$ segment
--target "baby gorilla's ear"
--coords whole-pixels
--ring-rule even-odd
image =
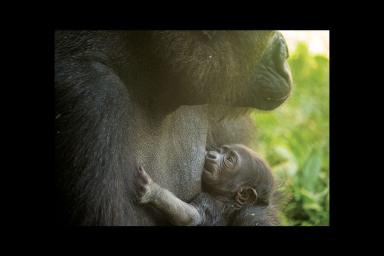
[[[251,187],[247,186],[243,187],[241,187],[237,192],[235,196],[235,199],[237,203],[238,203],[240,207],[246,204],[252,204],[256,202],[257,198],[257,193],[255,189]]]

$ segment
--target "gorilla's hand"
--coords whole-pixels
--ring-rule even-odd
[[[146,172],[142,166],[140,166],[137,170],[137,174],[135,180],[135,188],[138,201],[143,204],[148,203],[151,201],[154,190],[155,184],[150,177]]]
[[[137,169],[137,173],[135,181],[135,185],[138,199],[141,204],[146,204],[151,203],[153,207],[163,212],[171,222],[176,225],[183,226],[192,226],[200,224],[202,222],[202,218],[197,208],[183,201],[177,197],[171,192],[164,188],[160,187],[157,183],[153,182],[149,175],[145,171],[141,166]]]

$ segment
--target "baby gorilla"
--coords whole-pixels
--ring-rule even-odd
[[[204,169],[202,173],[202,178],[203,192],[201,193],[189,203],[184,202],[178,198],[172,193],[154,182],[141,166],[137,169],[136,188],[140,202],[144,204],[148,204],[162,212],[173,225],[199,225],[203,226],[214,225],[277,225],[276,217],[270,203],[274,187],[274,180],[270,169],[266,163],[252,150],[242,145],[235,144],[218,148],[212,147],[206,151]]]

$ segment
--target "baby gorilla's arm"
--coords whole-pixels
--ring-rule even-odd
[[[135,180],[137,194],[139,199],[140,203],[146,204],[150,204],[163,212],[174,225],[183,226],[193,226],[198,225],[202,222],[202,218],[197,209],[193,206],[183,201],[178,198],[172,193],[166,189],[161,187],[157,183],[153,182],[149,175],[145,171],[142,167],[139,167],[137,173],[137,177]]]

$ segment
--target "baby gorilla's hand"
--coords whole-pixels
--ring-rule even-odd
[[[153,185],[154,183],[150,177],[145,171],[141,165],[137,170],[137,173],[135,181],[135,186],[137,197],[140,203],[147,203],[151,201],[151,199],[153,191]]]

